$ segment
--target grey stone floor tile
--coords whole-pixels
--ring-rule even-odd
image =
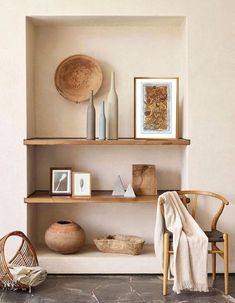
[[[229,290],[230,288],[229,292],[231,296],[235,298],[235,276],[233,273],[231,276],[230,274],[229,281]],[[224,284],[223,275],[218,275],[216,280],[214,284],[212,285],[216,288],[222,291],[224,290]]]
[[[97,286],[93,291],[94,294],[98,300],[98,302],[108,302],[112,303],[114,302],[118,302],[119,298],[123,298],[124,296],[130,292],[129,280],[126,282],[121,282],[117,283],[107,280],[107,282],[106,284]]]
[[[134,292],[131,292],[124,295],[125,296],[120,296],[117,301],[119,303],[119,302],[122,303],[126,303],[130,302],[137,303],[145,303],[144,299],[138,294]]]
[[[169,293],[166,297],[162,296],[162,282],[161,277],[154,275],[49,275],[46,281],[41,285],[34,289],[32,293],[17,291],[18,292],[0,290],[0,303],[88,303],[174,303],[230,303],[235,301],[232,297],[225,297],[223,294],[223,275],[218,275],[216,282],[213,284],[208,293],[193,292],[185,291],[178,295],[172,292],[172,282],[169,286]],[[235,275],[230,275],[230,282],[231,295],[235,295]]]

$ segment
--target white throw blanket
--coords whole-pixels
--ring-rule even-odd
[[[38,266],[34,267],[18,266],[11,266],[13,265],[9,266],[9,269],[13,277],[15,282],[19,282],[30,287],[32,287],[36,286],[40,284],[45,280],[47,276],[47,272],[40,267]]]
[[[163,261],[163,245],[164,223],[164,219],[165,217],[165,225],[167,230],[173,233],[173,248],[174,252],[173,263],[171,263],[171,269],[174,279],[173,291],[177,293],[184,289],[188,289],[196,291],[208,291],[207,276],[208,238],[187,210],[176,192],[167,192],[158,197],[154,243],[155,253],[158,258],[159,256],[162,263]],[[164,218],[161,212],[160,205],[162,202],[164,206]]]

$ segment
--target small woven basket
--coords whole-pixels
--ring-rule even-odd
[[[0,288],[5,288],[14,290],[21,289],[29,289],[30,287],[21,283],[14,281],[13,277],[9,269],[9,265],[18,266],[25,266],[29,267],[38,266],[38,262],[37,258],[36,253],[30,241],[23,232],[19,231],[15,231],[10,233],[3,237],[0,241]],[[12,236],[20,237],[22,240],[21,244],[14,257],[8,262],[6,261],[5,252],[5,246],[7,239]]]
[[[135,236],[116,235],[112,236],[110,235],[108,236],[94,239],[94,242],[97,248],[101,251],[107,253],[117,253],[133,255],[137,255],[141,253],[145,241],[143,238]]]

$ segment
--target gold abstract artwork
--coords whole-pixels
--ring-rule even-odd
[[[144,86],[144,129],[147,130],[167,130],[168,128],[167,105],[168,98],[167,87],[166,85],[157,86],[153,85],[149,86],[148,84],[148,86]]]

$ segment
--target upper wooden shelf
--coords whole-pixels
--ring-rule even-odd
[[[81,203],[123,203],[156,203],[157,199],[157,194],[156,196],[138,196],[134,198],[126,198],[122,196],[120,197],[116,196],[112,196],[112,191],[104,190],[96,190],[98,191],[93,191],[91,196],[78,197],[68,196],[51,196],[48,191],[36,191],[28,197],[24,199],[25,203],[34,204],[38,204],[63,203],[67,204],[68,203],[74,204]],[[159,190],[158,195],[160,195],[167,190]]]
[[[175,139],[147,139],[149,140],[144,139],[124,138],[120,138],[117,140],[98,140],[100,139],[92,140],[88,140],[84,138],[30,138],[28,139],[24,139],[24,144],[27,145],[35,145],[33,146],[42,145],[46,145],[44,146],[51,145],[190,145],[190,140],[181,138]]]

